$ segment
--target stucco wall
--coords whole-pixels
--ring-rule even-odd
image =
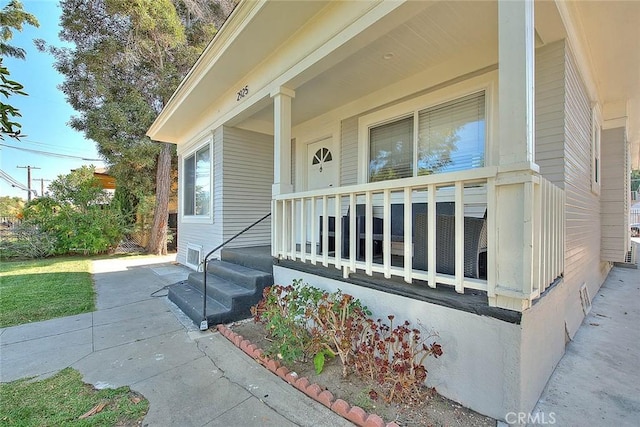
[[[428,370],[428,385],[436,387],[439,393],[479,412],[503,420],[508,411],[520,411],[519,366],[521,330],[520,325],[419,301],[281,267],[274,266],[274,283],[289,284],[295,279],[301,279],[306,283],[332,292],[339,289],[360,299],[373,312],[373,317],[385,319],[390,314],[396,315],[395,321],[400,322],[406,319],[428,331],[436,331],[439,335],[437,341],[442,345],[444,353],[440,359],[430,358],[425,362]]]

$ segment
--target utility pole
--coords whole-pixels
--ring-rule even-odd
[[[41,190],[40,197],[43,197],[44,195],[44,182],[49,182],[52,180],[40,178],[35,178],[32,180],[36,181],[40,181],[41,187],[40,185]]]
[[[28,184],[27,182],[28,194],[28,201],[31,201],[31,194],[32,190],[31,183],[31,170],[34,169],[41,169],[41,168],[33,166],[17,166],[17,168],[27,169],[27,178]]]

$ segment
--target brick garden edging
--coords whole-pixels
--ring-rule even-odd
[[[279,362],[265,356],[263,350],[236,333],[226,326],[222,325],[217,325],[217,329],[222,335],[247,354],[274,374],[278,376],[284,381],[330,409],[337,414],[357,425],[361,427],[400,427],[394,422],[385,423],[381,417],[375,414],[369,414],[358,406],[352,406],[347,402],[341,399],[335,399],[332,393],[328,390],[323,390],[317,383],[310,383],[309,379],[305,377],[299,378],[295,372],[291,372],[285,366],[281,366]]]

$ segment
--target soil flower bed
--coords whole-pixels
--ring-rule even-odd
[[[485,417],[439,395],[436,390],[423,386],[427,373],[423,363],[426,356],[440,357],[443,353],[431,334],[423,339],[417,329],[411,329],[408,321],[393,327],[393,316],[389,316],[391,325],[362,316],[369,311],[351,296],[340,293],[330,294],[294,282],[294,286],[265,289],[265,299],[253,309],[257,321],[244,321],[218,327],[219,331],[237,346],[285,381],[357,425],[368,426],[495,426],[495,420]],[[293,320],[295,324],[286,323]]]

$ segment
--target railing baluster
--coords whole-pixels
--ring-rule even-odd
[[[497,203],[495,183],[495,178],[489,178],[487,181],[487,260],[487,295],[490,299],[496,297],[495,289],[497,280],[495,267],[497,258],[496,249],[496,215]]]
[[[357,221],[356,220],[356,193],[349,193],[349,231],[349,263],[351,272],[356,272],[356,246],[358,239],[358,230],[356,230]]]
[[[391,209],[390,190],[386,188],[383,193],[383,258],[384,278],[390,278],[391,276]]]
[[[336,194],[335,199],[334,241],[334,249],[335,267],[340,270],[342,267],[342,223],[341,196]]]
[[[283,242],[282,253],[284,258],[287,258],[288,254],[287,255],[288,249],[289,240],[288,236],[289,230],[287,226],[287,219],[288,215],[287,210],[287,201],[285,198],[282,202],[281,212],[282,210],[282,222],[281,226]]]
[[[436,186],[432,184],[428,186],[427,225],[427,234],[428,238],[427,241],[428,253],[427,257],[428,261],[428,286],[432,288],[436,288],[436,268],[437,270],[436,261],[436,238],[437,234],[436,225]]]
[[[306,262],[307,255],[306,246],[306,227],[307,221],[306,223],[305,209],[306,199],[302,197],[301,201],[300,214],[300,233],[301,251],[300,249],[301,255],[301,261]]]
[[[464,204],[463,197],[464,187],[463,182],[459,181],[455,183],[455,290],[459,293],[464,293],[464,266],[465,262],[464,255]]]
[[[372,192],[368,190],[365,194],[365,271],[367,275],[372,276],[373,249],[373,222],[372,199]]]
[[[404,201],[403,199],[404,207],[403,206],[404,213],[404,281],[408,283],[412,283],[413,263],[413,246],[414,248],[412,228],[413,230],[412,211],[412,189],[408,187],[404,189]],[[424,236],[416,236],[416,238],[421,238]]]
[[[322,265],[327,268],[328,264],[328,255],[329,251],[328,242],[328,237],[329,231],[328,226],[329,222],[328,209],[328,198],[325,194],[322,199],[322,228],[323,232],[322,237]]]
[[[290,242],[291,246],[290,250],[290,258],[295,261],[297,258],[296,251],[297,253],[296,246],[296,240],[295,221],[296,215],[295,217],[296,205],[296,199],[291,199],[290,228]]]
[[[316,197],[310,197],[311,204],[310,208],[311,226],[311,254],[310,261],[311,259],[311,264],[316,265],[317,259],[317,233],[318,227],[317,229],[316,210]]]

